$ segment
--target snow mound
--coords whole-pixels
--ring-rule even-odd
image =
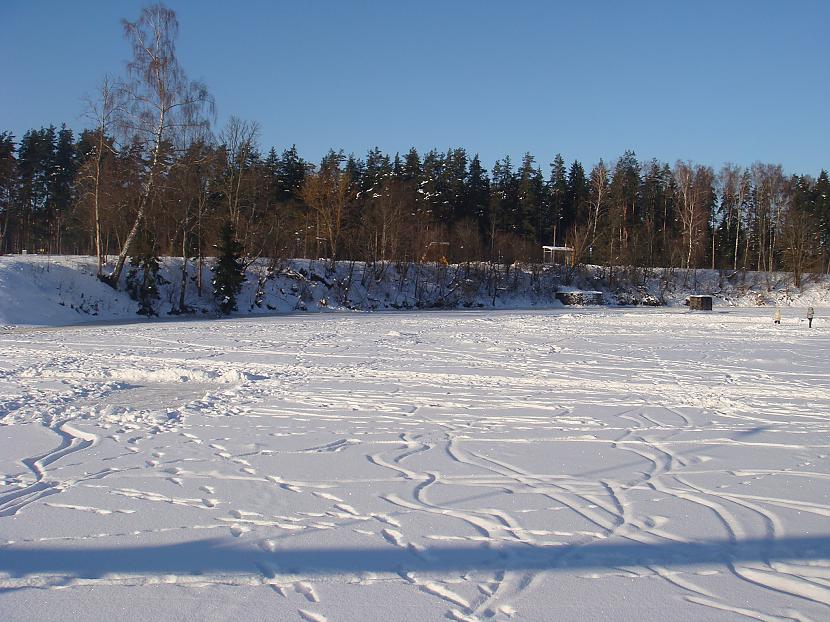
[[[56,378],[62,380],[83,380],[92,378],[121,385],[196,383],[213,384],[238,384],[264,378],[255,374],[234,369],[219,370],[197,369],[180,366],[171,366],[155,369],[149,369],[131,366],[114,368],[101,367],[94,369],[54,369],[35,367],[21,372],[21,376],[29,378]]]
[[[167,383],[182,383],[186,382],[203,383],[237,384],[259,378],[253,374],[236,370],[230,370],[220,371],[191,369],[183,367],[167,367],[155,370],[150,370],[138,368],[125,368],[106,370],[104,374],[105,379],[134,384]]]

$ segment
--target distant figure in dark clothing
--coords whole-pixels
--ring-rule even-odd
[[[807,310],[808,328],[811,328],[812,323],[814,316],[814,311],[813,307],[808,307]]]

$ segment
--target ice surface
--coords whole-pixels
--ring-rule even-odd
[[[830,330],[823,320],[809,330],[792,309],[776,327],[767,308],[720,311],[573,309],[529,312],[362,313],[15,330],[0,333],[0,616],[5,621],[61,619],[98,620],[431,620],[827,620],[830,615]]]

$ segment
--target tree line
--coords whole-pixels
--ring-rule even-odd
[[[363,158],[331,149],[318,164],[304,160],[296,148],[262,150],[257,123],[232,117],[221,130],[212,133],[213,102],[205,85],[188,79],[175,57],[176,17],[169,9],[157,4],[144,10],[137,21],[123,23],[133,56],[122,79],[105,79],[87,106],[89,127],[76,136],[67,126],[30,129],[18,140],[9,132],[0,133],[0,253],[41,252],[98,256],[100,277],[116,286],[128,257],[177,256],[199,264],[214,254],[221,230],[235,239],[244,258],[320,258],[367,261],[530,262],[542,260],[542,244],[572,247],[571,262],[619,266],[793,271],[797,285],[805,272],[830,272],[830,182],[826,169],[817,177],[785,174],[780,165],[757,162],[748,167],[728,164],[718,170],[690,162],[640,161],[631,150],[609,163],[601,160],[588,169],[557,154],[545,167],[529,152],[516,164],[507,155],[488,170],[478,156],[460,148],[388,154],[374,147]]]

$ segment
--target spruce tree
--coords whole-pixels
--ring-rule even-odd
[[[422,172],[421,159],[416,149],[413,146],[407,153],[404,158],[402,174],[404,180],[419,180]]]
[[[78,163],[77,153],[72,131],[63,125],[57,133],[56,144],[51,165],[49,185],[50,223],[53,239],[49,241],[53,252],[63,253],[63,240],[64,232],[74,199],[74,184]]]
[[[544,239],[551,239],[553,244],[563,243],[566,237],[567,230],[573,222],[573,216],[567,204],[568,185],[567,180],[567,173],[564,158],[558,153],[551,164],[551,173],[548,185],[548,191],[550,199],[550,208],[549,217],[544,223]]]
[[[482,231],[486,229],[488,212],[489,192],[490,192],[487,172],[482,165],[477,153],[471,161],[467,175],[466,186],[466,202],[465,213],[470,217],[475,219]]]
[[[56,141],[55,126],[48,127],[26,132],[20,142],[18,151],[19,189],[21,240],[20,248],[30,252],[48,249],[49,191]]]
[[[168,282],[159,274],[160,264],[155,237],[150,231],[144,231],[137,239],[135,246],[136,253],[130,259],[130,268],[127,273],[126,282],[127,291],[131,298],[139,303],[137,314],[147,316],[158,316],[158,311],[155,304],[160,298],[158,286]]]
[[[446,180],[444,173],[446,163],[444,155],[433,148],[424,156],[421,174],[418,185],[418,211],[422,214],[428,215],[443,224],[449,222],[446,206],[443,202],[444,192],[443,184]]]
[[[513,172],[510,156],[506,156],[501,160],[496,160],[491,174],[490,215],[490,222],[491,238],[495,236],[496,231],[508,232],[506,231],[516,232],[516,228],[518,197],[518,184]]]
[[[8,132],[0,132],[0,255],[7,253],[12,249],[11,238],[12,230],[8,227],[14,215],[17,196],[18,180],[18,163],[15,157],[15,143],[14,136]]]
[[[824,254],[825,258],[830,257],[830,178],[826,170],[822,170],[814,185],[812,205],[814,214],[819,230],[820,236],[821,250]],[[830,260],[825,265],[830,267]]]
[[[244,265],[241,260],[242,246],[236,238],[236,232],[231,222],[227,220],[221,228],[219,242],[216,247],[218,252],[217,263],[213,269],[214,277],[212,281],[215,301],[221,314],[226,315],[237,310],[237,303],[236,298],[241,290],[242,284],[245,280],[244,271]]]
[[[569,170],[567,182],[567,188],[564,215],[565,234],[575,224],[584,224],[586,220],[584,216],[588,208],[589,196],[589,186],[585,171],[580,161],[574,160]],[[583,217],[581,221],[579,217]]]
[[[609,234],[616,237],[619,243],[618,247],[614,254],[620,256],[623,262],[633,262],[634,258],[628,255],[631,246],[630,237],[634,226],[638,219],[636,212],[638,195],[641,180],[640,175],[641,167],[633,151],[627,150],[616,163],[609,188],[609,205],[610,227]]]
[[[442,219],[445,224],[456,222],[468,216],[465,212],[467,190],[465,184],[467,174],[468,158],[464,148],[448,149],[444,159],[445,165],[442,171],[442,180],[440,186],[442,190],[441,207]]]
[[[392,165],[392,176],[398,180],[402,179],[403,175],[403,161],[401,158],[399,153],[396,153]]]
[[[521,166],[517,174],[518,178],[518,209],[516,221],[516,232],[520,235],[533,235],[536,242],[542,242],[544,233],[543,224],[544,219],[543,208],[543,194],[544,184],[541,172],[535,164],[535,158],[529,152],[524,155]]]

